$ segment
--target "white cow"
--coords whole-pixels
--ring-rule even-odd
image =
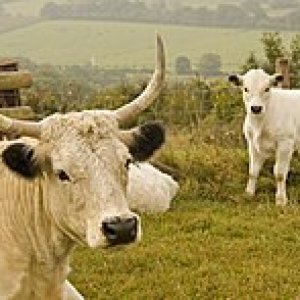
[[[244,101],[246,109],[246,116],[244,124],[244,134],[248,142],[249,158],[249,177],[246,192],[251,195],[255,195],[256,182],[260,171],[266,158],[275,153],[276,161],[274,167],[274,173],[277,184],[276,201],[276,205],[286,205],[288,200],[286,193],[286,181],[293,152],[300,147],[300,90],[288,90],[273,87],[283,80],[283,76],[278,74],[270,76],[260,69],[249,70],[245,75],[233,75],[229,76],[229,80],[242,88]]]
[[[130,130],[122,130],[118,127],[137,116],[153,102],[160,92],[165,72],[165,59],[162,39],[157,37],[157,60],[155,73],[145,91],[132,102],[114,111],[106,111],[96,110],[52,115],[39,122],[20,121],[0,116],[0,131],[7,133],[13,132],[25,137],[18,140],[0,142],[0,149],[0,299],[19,299],[26,300],[45,299],[49,300],[60,299],[82,299],[82,297],[66,279],[68,274],[68,258],[75,245],[79,244],[94,247],[100,246],[104,247],[135,242],[141,238],[140,218],[129,209],[126,192],[128,179],[128,169],[132,161],[148,159],[164,141],[164,131],[160,123],[152,122]]]
[[[170,203],[177,193],[179,186],[177,182],[170,176],[162,172],[147,162],[144,163],[132,164],[129,171],[128,192],[128,202],[130,209],[138,212],[155,213],[159,213],[166,212],[170,207]]]

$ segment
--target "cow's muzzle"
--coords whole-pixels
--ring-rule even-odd
[[[118,216],[110,218],[104,220],[102,224],[102,231],[107,240],[110,245],[115,246],[113,245],[127,244],[133,242],[137,239],[138,225],[138,221],[136,217],[126,217]]]
[[[263,108],[264,107],[260,106],[254,105],[255,106],[251,106],[251,112],[254,114],[260,114],[262,112]]]

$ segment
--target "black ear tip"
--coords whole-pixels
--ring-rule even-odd
[[[129,146],[129,150],[135,160],[142,161],[146,160],[153,155],[154,152],[161,147],[161,146],[165,141],[165,130],[161,122],[155,121],[150,121],[140,126],[139,129],[135,132],[134,143]]]
[[[275,78],[277,82],[282,82],[284,80],[284,76],[282,74],[278,74],[278,76],[277,74]]]
[[[34,149],[27,145],[23,143],[15,143],[10,145],[3,151],[2,156],[2,160],[5,165],[13,171],[26,178],[30,179],[35,177],[39,174],[40,170],[38,165],[34,158]]]
[[[141,134],[148,138],[150,140],[155,144],[157,144],[158,147],[165,142],[165,129],[161,121],[149,121],[141,126],[140,129]]]
[[[237,76],[233,74],[231,74],[228,76],[228,80],[231,82],[237,79]]]

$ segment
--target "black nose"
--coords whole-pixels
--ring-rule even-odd
[[[125,244],[133,242],[136,240],[138,227],[138,221],[136,217],[129,217],[131,218],[118,216],[118,217],[109,218],[103,221],[102,226],[102,230],[110,245],[114,245]]]
[[[251,109],[252,113],[257,114],[261,113],[262,111],[262,106],[251,106]]]

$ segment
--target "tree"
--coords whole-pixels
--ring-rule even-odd
[[[257,59],[254,53],[254,52],[251,51],[248,58],[247,59],[245,63],[242,67],[242,72],[244,73],[248,71],[250,69],[257,69],[259,66],[258,60]]]
[[[198,68],[200,74],[206,76],[211,76],[220,75],[221,73],[221,59],[220,55],[213,53],[207,53],[201,56]]]
[[[275,70],[275,62],[277,58],[282,57],[284,56],[286,51],[283,45],[283,42],[281,37],[279,33],[278,32],[272,33],[274,32],[264,32],[261,41],[263,44],[265,55],[268,61],[269,69],[268,71],[273,73]]]
[[[192,72],[191,63],[189,58],[183,55],[181,55],[177,57],[175,63],[175,69],[177,74],[181,75],[186,74],[190,74]]]

